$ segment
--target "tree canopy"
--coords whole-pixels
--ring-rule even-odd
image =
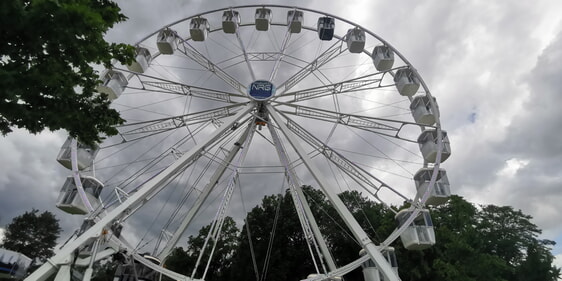
[[[211,238],[205,248],[204,254],[201,258],[197,271],[202,274],[212,252],[213,254],[209,265],[207,281],[225,280],[230,274],[232,263],[233,262],[232,255],[238,244],[238,238],[239,230],[231,217],[226,217],[222,227],[221,235],[216,243],[216,247],[213,246],[213,242]],[[171,269],[186,276],[190,276],[197,262],[199,255],[211,228],[211,224],[201,228],[197,236],[191,235],[188,239],[188,245],[186,251],[181,247],[175,248],[170,256],[166,260],[166,266]]]
[[[21,253],[32,259],[34,263],[42,263],[54,254],[53,249],[55,246],[61,230],[57,219],[52,213],[47,211],[39,214],[39,210],[34,209],[14,218],[11,223],[6,226],[4,239],[0,247]]]
[[[556,281],[561,270],[554,266],[551,250],[553,241],[539,239],[540,229],[531,222],[532,217],[510,207],[490,205],[480,206],[469,202],[458,196],[452,196],[446,204],[430,208],[437,241],[433,247],[422,251],[408,251],[400,244],[400,239],[391,246],[395,247],[401,279],[411,281],[449,280],[462,281],[507,281],[517,280]],[[273,280],[278,281],[299,280],[316,271],[290,195],[288,192],[282,195],[265,196],[261,203],[248,213],[239,232],[233,220],[229,218],[224,239],[229,243],[219,242],[215,251],[216,261],[211,262],[207,280]],[[321,192],[310,187],[303,187],[305,194],[337,265],[342,266],[358,258],[361,247],[345,229],[343,222]],[[381,204],[373,202],[356,191],[347,191],[340,194],[341,199],[374,242],[378,244],[395,229],[394,214]],[[197,236],[190,236],[187,249],[176,248],[173,254],[166,262],[167,267],[190,276],[198,253],[209,230],[209,226],[204,226]],[[345,280],[364,280],[360,268],[344,276]],[[208,258],[207,254],[203,259],[204,264]]]
[[[110,103],[106,96],[95,93],[95,88],[99,81],[93,64],[109,66],[113,58],[125,63],[131,62],[134,54],[134,47],[124,44],[107,43],[104,39],[104,35],[113,25],[126,19],[117,4],[109,0],[0,0],[0,80],[2,84],[0,91],[0,132],[5,135],[15,128],[24,128],[33,133],[38,133],[47,128],[51,130],[66,129],[70,135],[90,144],[101,139],[101,134],[115,135],[118,131],[112,126],[123,122],[117,111],[109,107]]]

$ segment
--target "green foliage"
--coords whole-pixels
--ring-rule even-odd
[[[553,257],[547,247],[555,245],[553,241],[543,240],[537,240],[527,246],[526,255],[526,259],[518,266],[516,273],[516,281],[528,281],[557,280],[561,273],[561,270],[552,265],[553,261]]]
[[[102,37],[114,24],[125,20],[117,4],[109,0],[6,0],[0,2],[0,77],[2,85],[0,89],[0,132],[5,135],[15,127],[27,129],[30,133],[38,133],[47,128],[51,130],[66,129],[72,137],[77,137],[83,142],[90,144],[100,140],[100,134],[113,135],[118,133],[113,126],[123,122],[117,111],[109,107],[110,103],[106,96],[98,95],[94,91],[98,82],[98,77],[91,64],[103,64],[108,68],[112,59],[116,59],[124,63],[131,62],[134,54],[134,47],[123,44],[109,44]]]
[[[431,214],[434,223],[437,243],[432,248],[422,251],[405,251],[400,244],[396,244],[398,258],[400,265],[399,269],[402,280],[489,280],[493,281],[522,280],[533,280],[556,281],[560,270],[552,266],[553,257],[549,247],[553,245],[553,241],[536,239],[541,232],[531,221],[531,217],[509,207],[502,207],[491,205],[478,207],[458,196],[452,196],[447,204],[431,208]],[[538,279],[528,279],[529,272],[533,276],[542,276]]]
[[[238,244],[238,235],[239,231],[234,220],[230,217],[226,217],[223,224],[221,233],[211,260],[208,271],[206,281],[225,280],[230,273],[233,253]],[[165,261],[166,267],[179,273],[190,276],[196,263],[200,253],[203,248],[205,240],[211,228],[211,224],[201,228],[197,236],[190,236],[188,239],[188,247],[185,251],[183,248],[176,248],[169,257]],[[200,263],[197,272],[201,275],[209,259],[213,247],[212,239],[210,239]]]
[[[417,281],[441,280],[446,281],[510,281],[527,280],[556,281],[561,270],[552,265],[553,257],[550,248],[554,245],[553,241],[536,239],[541,232],[531,221],[531,217],[510,207],[486,206],[477,206],[458,196],[452,196],[447,204],[430,208],[435,228],[437,244],[423,251],[407,251],[398,240],[394,245],[399,265],[399,272],[402,280]],[[213,280],[271,280],[278,281],[299,280],[315,272],[308,247],[301,230],[299,221],[293,206],[291,195],[287,192],[283,195],[265,196],[260,205],[253,208],[248,214],[237,239],[232,234],[226,252],[232,253],[213,265],[209,272],[221,272],[220,278],[216,274]],[[337,265],[341,266],[358,258],[360,247],[347,230],[342,220],[321,192],[310,187],[302,187],[305,194]],[[394,214],[381,204],[375,203],[355,191],[340,194],[341,199],[375,243],[379,243],[395,229]],[[208,226],[201,230],[198,237],[190,237],[188,250],[177,248],[167,263],[168,267],[190,276],[196,255],[208,230]],[[364,280],[360,268],[344,276],[345,280]],[[250,246],[256,255],[253,259]]]
[[[241,232],[239,246],[234,255],[233,269],[231,279],[238,280],[253,280],[257,278],[254,267],[254,258],[255,258],[257,270],[261,278],[268,280],[292,280],[297,276],[305,276],[313,272],[313,265],[308,253],[308,247],[300,229],[300,224],[290,195],[286,194],[285,196],[275,195],[264,197],[261,205],[253,208],[248,214]],[[251,253],[251,247],[256,255],[253,259]],[[248,235],[248,228],[251,240]]]
[[[0,246],[7,249],[21,253],[33,259],[34,263],[43,263],[45,260],[53,255],[53,249],[59,236],[61,229],[57,220],[53,214],[47,211],[40,214],[38,210],[34,209],[14,218],[11,223],[6,226],[5,238]]]

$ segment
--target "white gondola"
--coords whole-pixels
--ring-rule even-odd
[[[132,71],[140,73],[144,73],[148,68],[151,60],[151,55],[148,49],[147,49],[143,47],[137,47],[136,50],[136,54],[135,58],[131,64],[127,66],[128,69]]]
[[[178,45],[178,41],[179,37],[177,36],[176,32],[170,29],[164,29],[159,32],[159,33],[157,37],[157,46],[160,53],[165,55],[169,55],[173,54]]]
[[[370,259],[361,264],[364,280],[367,281],[382,281],[387,280],[382,273],[378,269],[373,261]],[[398,275],[398,267],[395,252],[393,247],[388,247],[380,252],[391,266],[395,274]],[[366,255],[366,252],[363,248],[359,253],[360,257]]]
[[[434,129],[427,129],[422,132],[419,137],[417,141],[420,147],[420,150],[423,156],[425,161],[429,163],[435,163],[437,155],[438,150],[437,139],[437,131]],[[441,162],[447,160],[451,153],[451,149],[449,139],[446,131],[442,131],[442,149]]]
[[[210,27],[209,23],[206,18],[204,18],[200,17],[191,19],[190,24],[190,35],[192,40],[195,41],[204,41],[206,38],[210,29]]]
[[[404,230],[400,236],[404,247],[409,250],[422,250],[430,247],[435,244],[435,235],[430,215],[428,209],[422,209],[412,223]],[[396,214],[395,218],[398,224],[398,227],[402,227],[413,211],[405,210],[401,211]]]
[[[399,92],[403,96],[411,96],[415,94],[419,88],[420,84],[419,80],[417,78],[412,70],[408,68],[404,68],[406,69],[401,69],[397,71],[394,77],[394,81]]]
[[[19,280],[24,278],[31,264],[32,259],[18,252],[13,251],[5,249],[0,249],[0,279],[6,279]]]
[[[77,142],[77,164],[79,171],[91,166],[96,155],[99,150],[99,146],[89,146],[84,144],[80,142]],[[59,163],[68,169],[72,170],[71,151],[71,143],[73,138],[69,136],[62,146],[56,158]]]
[[[301,32],[303,20],[304,16],[302,11],[294,10],[289,10],[287,14],[287,24],[291,33],[299,33]]]
[[[113,281],[135,281],[139,280],[146,281],[155,281],[160,280],[160,274],[147,266],[135,260],[124,264],[119,264],[115,272],[114,276]],[[160,260],[154,257],[147,254],[142,254],[143,258],[157,265],[160,265]]]
[[[437,109],[437,113],[434,113],[431,105],[429,97],[424,95],[422,96],[417,96],[411,101],[410,107],[413,117],[416,123],[429,126],[434,124],[439,114],[438,106]],[[433,96],[433,100],[437,106],[437,104],[435,98]]]
[[[392,68],[394,61],[394,53],[390,47],[384,45],[374,46],[374,48],[371,56],[376,69],[379,71],[387,71]]]
[[[122,93],[126,86],[127,86],[128,82],[125,76],[121,72],[112,70],[111,69],[107,69],[101,74],[100,79],[103,82],[97,86],[96,90],[100,93],[106,94],[109,100],[114,100],[118,98]]]
[[[56,207],[70,214],[87,214],[89,211],[78,194],[78,191],[73,176],[68,176],[61,190],[57,202]],[[100,181],[93,177],[89,176],[81,176],[80,179],[87,198],[93,208],[95,208],[100,205],[99,198],[103,185]]]
[[[365,31],[358,28],[352,28],[354,29],[349,29],[347,32],[346,39],[348,50],[352,53],[361,53],[363,50],[365,46],[365,42],[366,38]]]
[[[426,202],[426,205],[440,205],[446,203],[450,195],[450,186],[448,178],[445,169],[439,169],[436,180],[435,184],[432,188]],[[414,179],[418,195],[421,197],[425,194],[429,187],[430,180],[433,172],[433,168],[422,168],[414,175]]]
[[[228,11],[224,11],[222,18],[222,27],[224,32],[226,33],[233,34],[237,31],[241,21],[239,13],[236,11],[230,10]]]
[[[271,20],[271,9],[263,8],[258,8],[257,10],[256,8],[255,19],[255,25],[257,30],[260,31],[268,31]]]
[[[317,25],[317,29],[318,35],[321,40],[327,41],[332,40],[334,34],[335,24],[335,19],[331,17],[320,17],[318,20]]]

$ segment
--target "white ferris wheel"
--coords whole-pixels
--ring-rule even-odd
[[[394,47],[371,31],[348,20],[310,9],[276,5],[248,5],[210,11],[179,20],[154,31],[136,44],[137,56],[131,65],[116,64],[101,74],[102,83],[97,90],[108,95],[126,123],[117,127],[119,134],[106,140],[97,147],[89,147],[69,138],[61,149],[57,160],[70,170],[56,206],[69,214],[85,216],[85,220],[77,233],[58,253],[25,280],[42,280],[53,274],[61,281],[78,277],[89,281],[94,263],[120,252],[133,262],[132,269],[122,268],[115,278],[129,278],[132,270],[140,280],[156,272],[178,280],[202,279],[202,275],[184,276],[159,265],[189,231],[196,231],[203,225],[211,224],[217,239],[227,214],[242,224],[247,211],[266,195],[290,191],[304,235],[308,238],[317,270],[301,279],[316,280],[337,279],[355,268],[362,267],[366,281],[399,280],[392,252],[392,243],[402,243],[407,250],[425,249],[436,241],[426,204],[437,205],[445,202],[450,193],[446,172],[439,166],[451,153],[446,132],[441,129],[437,102],[416,70]],[[336,265],[302,189],[304,185],[321,190],[343,220],[347,229],[364,250],[353,263]],[[376,240],[369,236],[336,194],[345,190],[356,190],[395,212],[398,225],[390,236]],[[154,248],[151,255],[141,255],[140,244]],[[405,201],[411,203],[408,209],[395,209]],[[159,238],[146,241],[151,235]]]

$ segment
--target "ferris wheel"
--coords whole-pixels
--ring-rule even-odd
[[[361,266],[367,281],[398,280],[396,266],[392,256],[392,244],[401,242],[407,250],[425,249],[436,242],[429,213],[423,206],[444,204],[450,194],[446,171],[439,166],[451,153],[447,134],[441,127],[437,102],[417,71],[397,49],[371,31],[346,19],[310,9],[278,5],[246,5],[210,11],[179,20],[155,30],[137,43],[135,61],[129,65],[116,64],[102,73],[98,92],[106,94],[126,122],[117,127],[119,134],[92,148],[69,137],[56,159],[71,171],[55,204],[69,214],[86,216],[84,222],[73,238],[52,258],[25,280],[40,280],[56,272],[58,280],[69,280],[74,272],[82,271],[84,280],[89,280],[95,262],[119,253],[131,260],[132,271],[148,276],[157,272],[178,280],[204,279],[199,275],[188,277],[165,268],[161,264],[187,233],[196,231],[203,225],[211,225],[213,234],[207,241],[216,241],[227,215],[242,225],[248,210],[266,195],[288,191],[291,195],[304,235],[310,238],[311,258],[323,265],[301,279],[314,280],[336,279]],[[322,191],[345,224],[345,228],[364,250],[350,264],[336,265],[303,190],[304,185]],[[397,227],[387,238],[372,239],[337,195],[346,190],[357,190],[395,213]],[[140,247],[151,247],[151,255],[142,255]],[[127,265],[118,269],[121,278],[127,274]],[[402,210],[396,208],[406,201],[410,207]]]

